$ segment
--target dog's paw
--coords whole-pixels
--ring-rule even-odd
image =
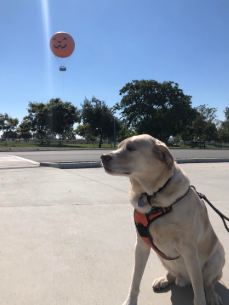
[[[208,305],[222,305],[222,301],[220,297],[214,290],[215,289],[206,289],[205,292],[206,297],[206,301]]]
[[[189,283],[190,285],[190,281],[185,280],[183,277],[179,276],[177,276],[175,282],[177,286],[183,287],[188,285]]]
[[[153,285],[152,283],[152,287],[154,291],[162,289],[168,286],[171,282],[172,281],[169,281],[167,276],[165,276],[154,280]]]

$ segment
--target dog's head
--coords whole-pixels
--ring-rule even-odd
[[[166,145],[162,142],[148,135],[144,134],[138,136],[134,136],[123,141],[119,144],[118,149],[107,154],[103,154],[101,157],[104,168],[107,173],[113,175],[118,175],[136,178],[141,178],[145,177],[147,179],[149,175],[152,177],[152,175],[156,177],[164,171],[168,171],[172,172],[174,164],[173,158],[169,150]]]

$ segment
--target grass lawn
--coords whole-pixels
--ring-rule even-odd
[[[29,143],[11,142],[7,142],[7,145],[5,146],[5,142],[0,142],[0,147],[8,147],[8,148],[13,147],[23,148],[27,147],[36,148],[39,150],[39,148],[46,148],[44,147],[51,148],[89,148],[98,148],[98,144],[67,144],[69,143],[62,144],[60,147],[59,143],[52,143],[49,145],[37,143]],[[181,146],[168,146],[169,148],[176,149],[191,149],[191,146],[179,145]],[[102,144],[102,148],[114,148],[114,144]],[[220,147],[216,147],[213,145],[206,145],[206,149],[221,149]],[[229,149],[229,147],[223,147],[223,149]],[[192,149],[194,149],[201,149],[198,147]],[[204,148],[200,148],[202,149],[204,149]]]

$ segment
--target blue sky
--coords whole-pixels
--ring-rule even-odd
[[[120,101],[119,91],[126,83],[136,79],[154,79],[160,82],[167,81],[177,82],[184,93],[192,96],[193,107],[203,104],[218,108],[218,118],[224,120],[223,110],[229,105],[229,2],[225,0],[163,0],[159,1],[149,0],[28,0],[1,0],[0,21],[1,46],[0,51],[1,56],[0,77],[0,113],[6,113],[21,120],[27,114],[28,101],[46,102],[51,98],[58,97],[71,102],[79,108],[85,97],[89,99],[93,96],[104,101],[111,106]],[[52,35],[59,31],[66,31],[75,39],[75,51],[67,63],[67,72],[59,72],[57,60],[49,48],[49,41]]]

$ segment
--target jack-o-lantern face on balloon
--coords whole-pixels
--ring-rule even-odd
[[[50,47],[52,51],[57,57],[64,58],[68,57],[73,53],[75,46],[74,40],[73,39],[68,33],[62,32],[56,32],[52,37],[50,41]]]

